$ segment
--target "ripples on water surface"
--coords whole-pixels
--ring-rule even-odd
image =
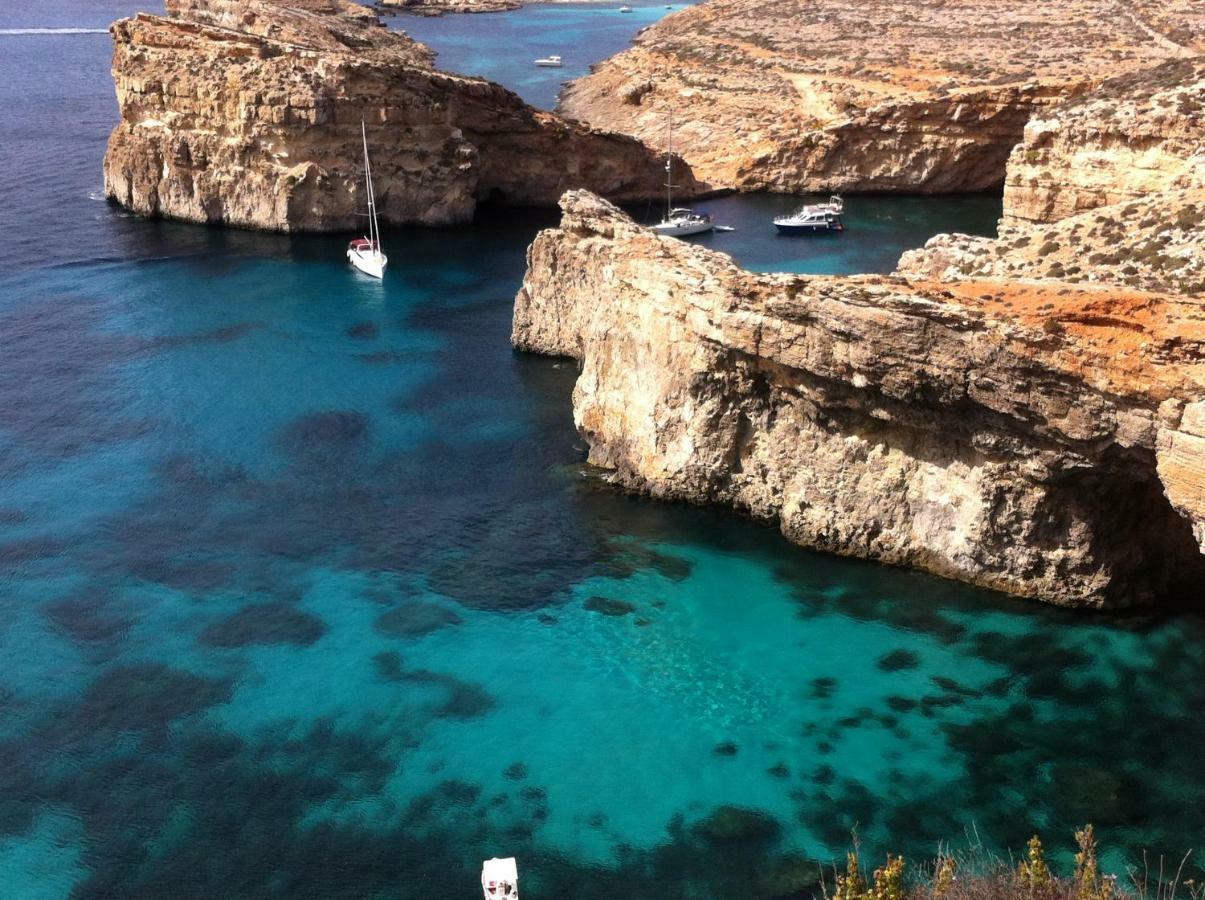
[[[473,228],[388,233],[392,267],[383,285],[357,277],[342,263],[342,237],[293,239],[137,221],[91,199],[112,110],[105,37],[1,36],[5,115],[0,124],[5,179],[0,317],[0,891],[6,897],[110,896],[473,897],[483,856],[517,854],[528,897],[773,896],[809,876],[800,859],[841,853],[856,822],[869,850],[925,855],[972,823],[996,846],[1018,846],[1035,828],[1066,849],[1071,827],[1093,819],[1113,848],[1182,851],[1205,832],[1200,747],[1205,654],[1199,620],[1111,621],[1024,604],[928,577],[799,551],[768,530],[723,514],[623,498],[586,476],[569,409],[573,364],[512,354],[507,343],[511,303],[530,236],[551,214],[488,214]],[[725,239],[745,262],[815,271],[887,270],[897,250],[941,229],[991,220],[991,200],[858,201],[864,221],[835,243],[778,244],[754,229],[780,198],[717,201],[725,217],[750,223]],[[5,28],[91,26],[66,8],[60,18],[0,18]]]

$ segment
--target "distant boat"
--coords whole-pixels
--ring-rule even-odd
[[[629,13],[633,12],[633,7],[625,5],[620,7],[618,11],[621,13]]]
[[[551,55],[547,57],[534,60],[534,64],[539,67],[561,67],[563,64],[561,55]]]
[[[824,232],[838,232],[846,230],[842,220],[843,208],[843,200],[834,194],[827,203],[807,204],[788,216],[774,218],[773,223],[780,232],[788,234]]]
[[[484,900],[519,900],[517,884],[518,880],[516,859],[512,858],[493,858],[483,862],[481,878]]]
[[[667,140],[667,147],[665,167],[667,175],[667,198],[666,213],[662,221],[651,227],[656,233],[667,236],[680,237],[698,234],[713,230],[715,224],[709,214],[682,207],[675,208],[672,204],[673,181],[672,172],[673,161],[672,142],[672,117],[669,121],[669,136]]]
[[[350,242],[347,251],[347,258],[359,271],[377,278],[382,278],[388,260],[380,247],[380,236],[366,135],[365,125],[362,120],[362,135],[364,155],[365,180],[368,206],[369,232],[368,236],[356,239]]]

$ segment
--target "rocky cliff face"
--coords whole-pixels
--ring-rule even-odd
[[[1062,105],[1034,119],[1025,128],[1024,137],[1009,157],[1005,192],[1006,222],[1051,222],[1097,207],[1141,199],[1162,191],[1205,188],[1205,56],[1178,60],[1112,80],[1080,99]],[[1127,226],[1133,216],[1125,216]]]
[[[381,28],[374,12],[347,0],[299,0],[286,5],[268,0],[167,0],[168,17],[141,15],[114,23],[114,76],[122,120],[111,135],[104,165],[106,194],[137,213],[191,221],[287,231],[358,229],[364,207],[360,123],[367,125],[379,211],[385,223],[444,224],[468,220],[481,198],[528,205],[551,205],[567,188],[584,186],[621,201],[660,195],[664,163],[636,140],[591,129],[529,107],[512,93],[490,82],[439,72],[425,46]],[[685,191],[694,189],[688,170],[682,167]]]
[[[573,397],[575,422],[590,444],[590,459],[624,486],[660,497],[729,505],[776,524],[792,541],[826,550],[911,566],[1013,593],[1074,606],[1124,606],[1195,593],[1205,572],[1205,333],[1202,298],[1104,286],[979,278],[942,282],[919,276],[812,277],[745,273],[724,255],[650,233],[602,200],[576,191],[564,197],[562,227],[540,234],[529,251],[529,271],[516,301],[513,340],[517,348],[578,358],[582,369]]]
[[[1033,115],[1114,75],[1197,53],[1205,6],[1192,0],[1123,4],[1108,0],[1070,0],[1036,9],[1025,0],[951,0],[905,5],[854,0],[711,0],[665,18],[641,34],[632,49],[611,59],[566,90],[561,107],[568,114],[595,125],[635,135],[653,145],[665,146],[673,119],[673,146],[690,162],[698,176],[714,186],[777,191],[966,191],[1000,186],[1007,158]]]

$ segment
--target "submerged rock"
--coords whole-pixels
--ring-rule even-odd
[[[761,811],[732,805],[724,805],[717,808],[713,813],[696,824],[692,829],[695,834],[713,843],[720,844],[751,843],[767,843],[777,840],[781,833],[781,825],[771,816]]]
[[[461,624],[462,618],[452,610],[434,603],[422,601],[409,601],[384,613],[376,621],[375,626],[378,631],[392,636],[403,637],[418,637],[446,627]]]
[[[630,602],[620,599],[598,596],[592,596],[585,601],[584,608],[590,611],[613,617],[620,617],[628,615],[636,611],[636,606]]]
[[[900,649],[885,654],[876,661],[876,667],[885,672],[895,672],[915,668],[919,665],[919,657],[912,651]]]
[[[201,633],[200,642],[207,646],[231,648],[260,644],[290,644],[303,646],[315,643],[326,631],[326,624],[320,619],[285,602],[271,602],[246,606],[227,617],[206,627]]]

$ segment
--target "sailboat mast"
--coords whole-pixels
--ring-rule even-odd
[[[667,200],[666,217],[668,221],[672,209],[672,141],[673,133],[672,112],[668,116],[668,130],[667,143],[666,164],[667,180],[666,184],[667,190]]]
[[[370,229],[369,239],[373,243],[374,247],[379,246],[379,232],[375,204],[375,196],[373,187],[366,135],[366,126],[362,119],[362,136],[365,166],[366,189],[369,207]]]

